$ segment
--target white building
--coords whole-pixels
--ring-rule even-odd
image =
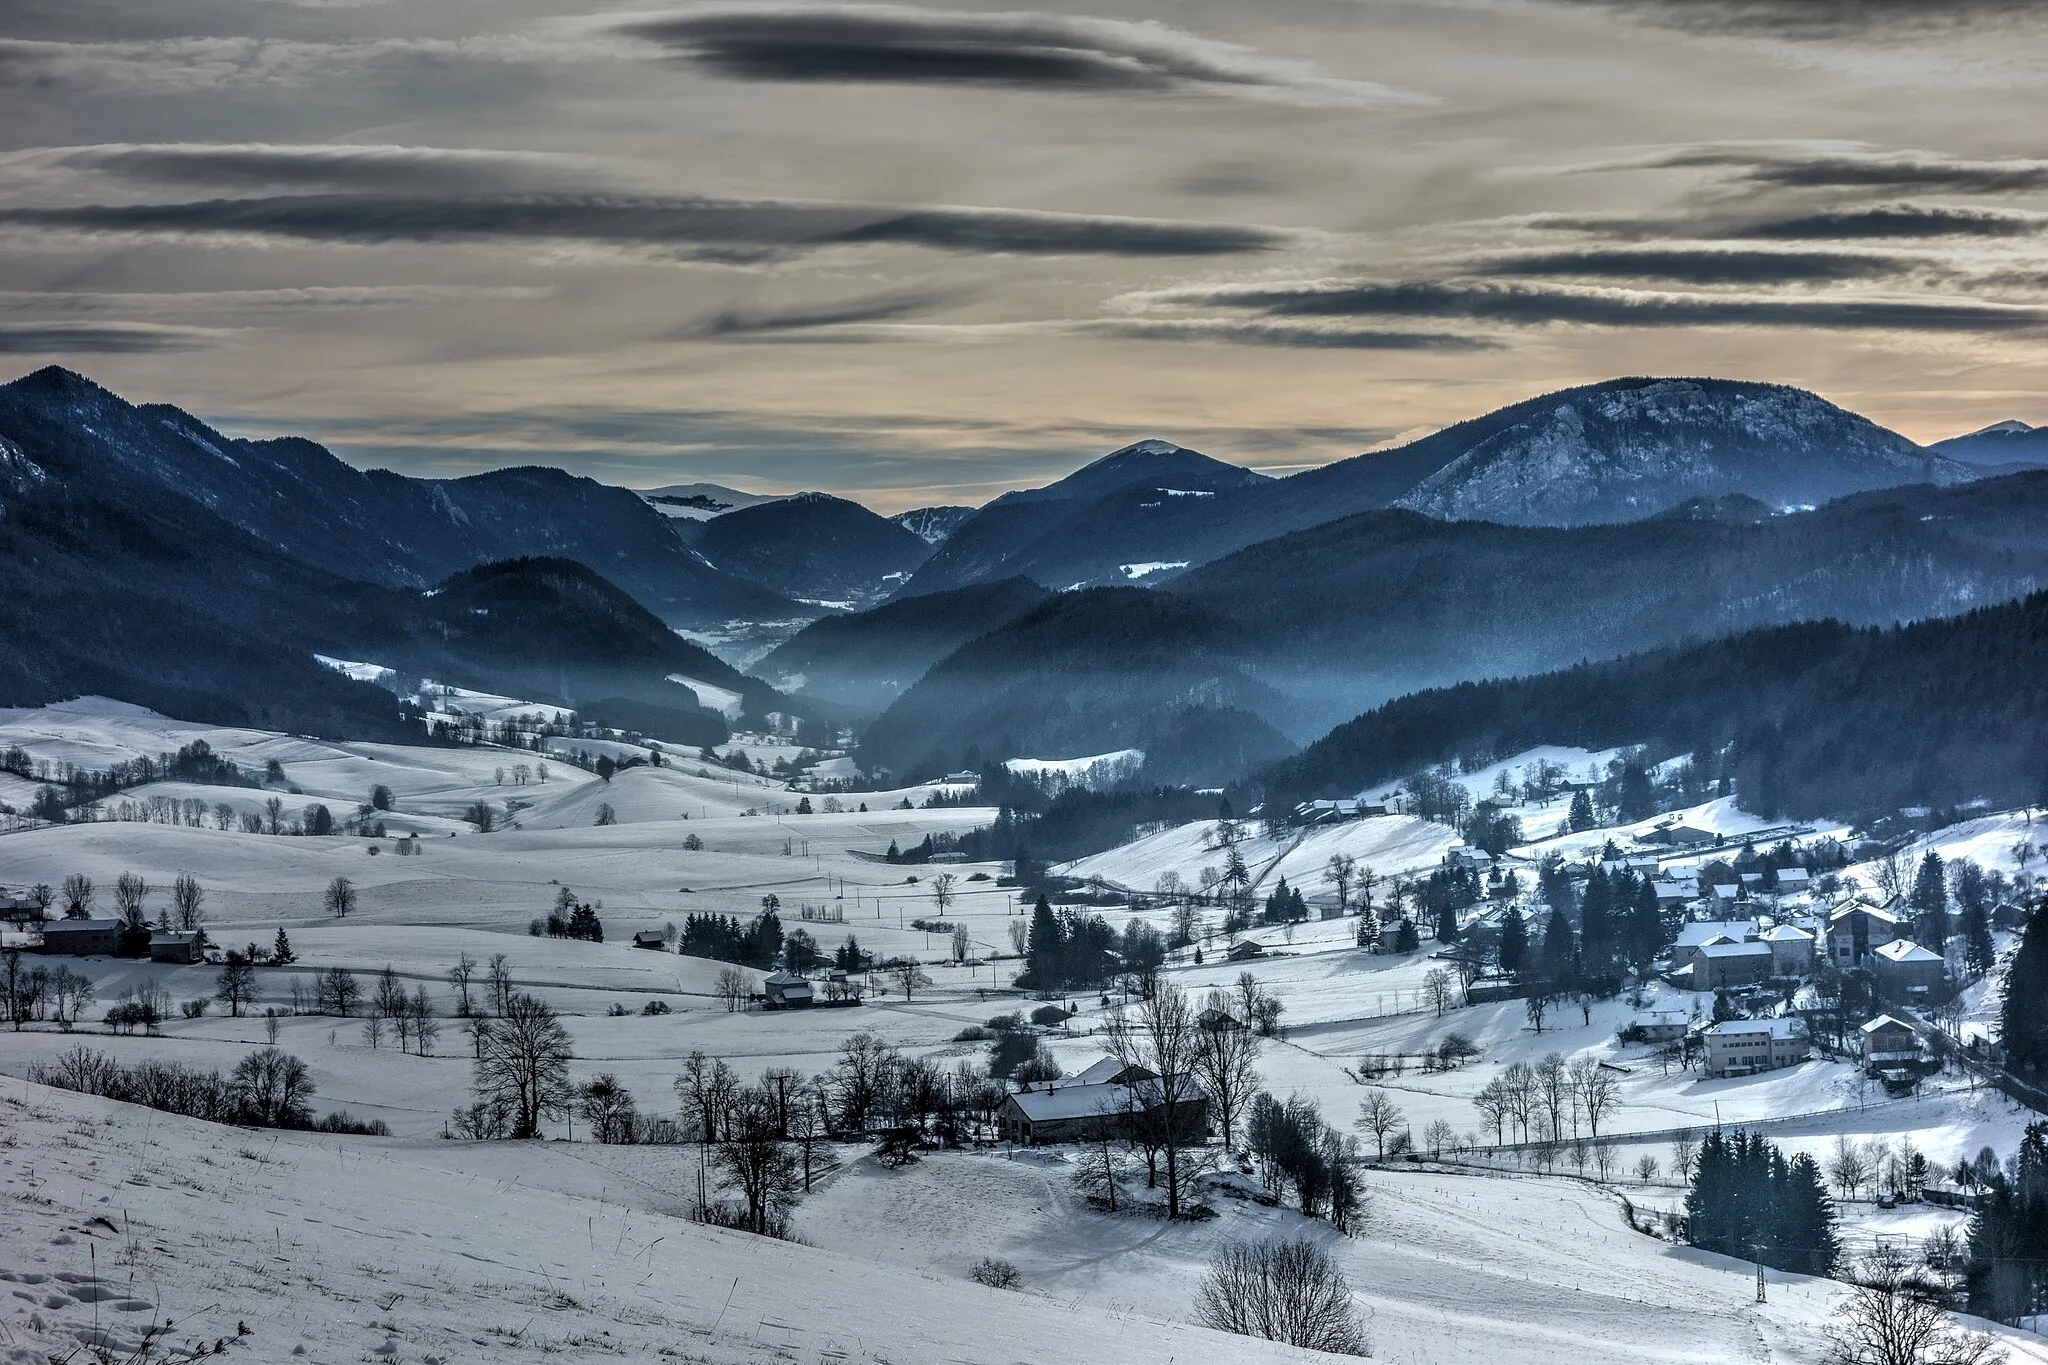
[[[1780,924],[1761,934],[1761,940],[1770,946],[1773,957],[1773,976],[1801,976],[1811,971],[1814,963],[1816,939],[1813,934],[1790,924]]]
[[[1739,1077],[1793,1065],[1808,1060],[1810,1044],[1804,1021],[1793,1018],[1725,1021],[1708,1029],[1704,1035],[1706,1046],[1705,1075],[1714,1078]]]

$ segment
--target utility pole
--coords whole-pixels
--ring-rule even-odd
[[[1756,1303],[1761,1304],[1766,1303],[1766,1283],[1763,1264],[1760,1259],[1761,1245],[1753,1243],[1752,1250],[1755,1260],[1757,1277],[1756,1282]]]

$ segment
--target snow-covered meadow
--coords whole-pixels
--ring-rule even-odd
[[[748,1079],[771,1067],[823,1072],[858,1029],[947,1066],[984,1048],[955,1035],[1019,1004],[1011,930],[1026,914],[989,864],[906,867],[876,860],[883,848],[987,823],[987,808],[915,809],[930,789],[841,794],[852,810],[800,816],[782,785],[691,760],[599,777],[560,761],[523,786],[497,775],[536,756],[499,750],[344,744],[190,725],[94,700],[0,717],[0,742],[89,768],[203,739],[250,772],[281,762],[291,802],[351,811],[379,784],[393,793],[385,837],[303,837],[110,819],[0,836],[0,888],[141,874],[153,915],[180,873],[201,880],[211,937],[229,947],[288,933],[298,961],[258,972],[256,1013],[168,1019],[157,1037],[33,1028],[0,1041],[0,1173],[15,1198],[0,1207],[0,1267],[19,1289],[0,1350],[55,1349],[98,1326],[124,1341],[169,1316],[174,1340],[236,1336],[263,1359],[683,1358],[710,1361],[1280,1360],[1302,1355],[1187,1326],[1195,1280],[1222,1241],[1284,1229],[1328,1235],[1289,1212],[1219,1195],[1215,1220],[1184,1225],[1094,1211],[1073,1190],[1060,1152],[934,1152],[899,1170],[850,1145],[794,1219],[802,1247],[684,1222],[696,1158],[688,1149],[602,1147],[558,1121],[543,1144],[450,1144],[442,1125],[469,1088],[467,1045],[451,1019],[430,1057],[370,1044],[357,1020],[286,1013],[275,1041],[310,1066],[319,1105],[388,1124],[390,1138],[238,1132],[26,1084],[29,1069],[84,1041],[125,1060],[166,1059],[225,1070],[259,1046],[321,968],[393,973],[446,1004],[450,965],[504,954],[513,983],[560,1009],[574,1042],[576,1080],[612,1073],[651,1111],[673,1111],[672,1080],[692,1050],[723,1058]],[[1473,1095],[1505,1067],[1556,1052],[1627,1068],[1606,1132],[1631,1136],[1607,1185],[1520,1169],[1399,1168],[1368,1175],[1373,1208],[1361,1236],[1331,1242],[1369,1314],[1375,1358],[1406,1362],[1811,1360],[1833,1286],[1774,1273],[1769,1305],[1754,1305],[1750,1269],[1629,1231],[1618,1200],[1671,1208],[1678,1186],[1629,1176],[1639,1155],[1665,1155],[1671,1130],[1760,1122],[1784,1146],[1821,1151],[1839,1136],[1910,1138],[1933,1159],[2011,1147],[2027,1116],[1994,1094],[1948,1082],[1888,1103],[1843,1064],[1819,1061],[1742,1080],[1708,1081],[1615,1040],[1629,1005],[1564,1006],[1533,1032],[1518,1000],[1435,1011],[1425,1003],[1436,943],[1405,955],[1360,952],[1350,918],[1257,931],[1268,955],[1246,965],[1181,954],[1166,974],[1198,996],[1249,971],[1283,1003],[1285,1032],[1260,1058],[1265,1088],[1312,1099],[1343,1129],[1366,1094],[1361,1057],[1419,1053],[1459,1031],[1480,1053],[1459,1070],[1383,1078],[1411,1133],[1437,1122],[1480,1136]],[[632,948],[631,936],[707,910],[747,918],[773,894],[786,929],[921,958],[932,982],[908,1000],[886,988],[856,1010],[729,1012],[714,989],[719,963]],[[1445,826],[1396,815],[1237,844],[1263,886],[1283,876],[1317,896],[1332,853],[1399,877],[1437,867],[1455,837]],[[1168,871],[1191,884],[1222,857],[1213,821],[1167,830],[1060,869],[1145,893]],[[86,959],[102,1005],[148,980],[180,1002],[211,995],[218,968]],[[600,906],[605,943],[533,937],[527,930],[563,887]],[[1090,992],[1050,1048],[1070,1071],[1101,1056],[1106,999]],[[1938,847],[1994,861],[2029,828],[2019,816],[1944,830]],[[255,810],[280,789],[163,785],[154,793]],[[952,875],[944,918],[969,926],[971,960],[951,964],[947,937],[910,926],[941,915],[932,881]],[[1854,1208],[1853,1227],[1924,1237],[1927,1213]],[[964,1278],[983,1255],[1016,1263],[1023,1293],[987,1291]],[[1684,818],[1737,836],[1762,824],[1715,802]],[[461,818],[474,801],[525,803],[489,834]],[[340,875],[358,889],[353,914],[328,916],[321,893]],[[2048,1348],[2028,1338],[2014,1358],[2048,1360]],[[1661,1008],[1704,1006],[1667,988]]]

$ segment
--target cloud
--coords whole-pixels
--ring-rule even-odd
[[[1728,238],[1795,240],[1821,240],[1966,237],[2007,238],[2036,235],[2048,229],[2048,216],[1984,209],[1898,204],[1868,208],[1833,210],[1756,221],[1724,228],[1718,235]]]
[[[2048,159],[1968,159],[1918,151],[1874,152],[1840,148],[1742,144],[1716,144],[1656,153],[1644,157],[1598,163],[1583,170],[1723,168],[1737,172],[1736,181],[1766,188],[1807,189],[1860,189],[1896,193],[1945,192],[1978,195],[2048,192]]]
[[[1091,320],[1069,326],[1070,333],[1129,340],[1218,343],[1321,350],[1338,349],[1389,351],[1477,352],[1501,349],[1500,343],[1486,338],[1452,333],[1431,333],[1317,325],[1304,325],[1226,318],[1175,319],[1138,317]]]
[[[732,79],[755,81],[963,85],[1062,91],[1219,93],[1313,104],[1362,105],[1418,101],[1382,85],[1323,77],[1304,65],[1264,56],[1248,48],[1201,38],[1163,25],[1040,12],[967,12],[894,5],[759,3],[705,5],[665,14],[628,17],[617,24],[618,31],[655,43],[707,71]]]
[[[52,167],[169,184],[230,187],[277,186],[365,190],[473,190],[530,187],[538,180],[590,175],[604,164],[593,158],[534,152],[393,145],[230,143],[113,144],[35,149],[0,157],[0,171]]]
[[[1964,28],[2014,17],[2029,17],[2039,14],[2038,0],[1571,0],[1578,5],[1598,5],[1652,23],[1700,31],[1748,34],[1801,40],[1892,39],[1934,29]]]
[[[0,324],[0,354],[15,355],[110,354],[141,354],[193,350],[217,343],[230,334],[210,329],[139,324],[95,324],[31,323],[23,324]]]
[[[1955,300],[1650,292],[1617,289],[1453,280],[1398,282],[1311,281],[1295,284],[1176,289],[1126,296],[1125,304],[1140,309],[1168,306],[1252,309],[1270,318],[1351,317],[1458,320],[1526,326],[1561,324],[1601,327],[1700,326],[1789,327],[1811,329],[2006,333],[2033,333],[2048,330],[2048,307]]]
[[[59,231],[177,237],[252,237],[353,244],[563,240],[675,250],[716,259],[765,259],[804,250],[853,245],[899,245],[965,253],[1158,257],[1244,254],[1274,249],[1290,235],[1260,227],[965,207],[918,207],[579,194],[504,196],[336,194],[280,196],[184,202],[0,208],[0,223]]]
[[[1928,266],[1921,258],[1814,251],[1701,249],[1682,246],[1621,250],[1584,249],[1495,257],[1468,267],[1480,274],[1492,276],[1569,277],[1669,281],[1692,285],[1754,285],[1824,282],[1899,277]]]
[[[950,291],[930,291],[917,293],[901,293],[845,301],[784,308],[727,310],[675,332],[676,339],[744,339],[763,336],[782,337],[790,334],[897,321],[960,301],[962,294]]]

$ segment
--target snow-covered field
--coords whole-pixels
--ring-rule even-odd
[[[1215,1221],[1186,1225],[1098,1213],[1076,1198],[1057,1154],[932,1153],[902,1171],[878,1167],[856,1146],[795,1218],[801,1247],[705,1229],[679,1220],[696,1168],[688,1149],[442,1142],[444,1118],[468,1093],[467,1042],[451,1018],[428,1058],[370,1045],[358,1021],[297,1014],[278,1019],[278,1044],[307,1061],[325,1109],[386,1121],[389,1139],[241,1133],[25,1085],[28,1068],[75,1045],[225,1069],[266,1040],[266,1021],[213,1011],[143,1038],[32,1027],[0,1043],[1,1268],[25,1297],[0,1298],[0,1360],[41,1358],[99,1319],[127,1334],[168,1315],[175,1339],[232,1337],[240,1320],[257,1359],[677,1358],[704,1361],[1238,1361],[1302,1356],[1186,1326],[1196,1278],[1222,1239],[1302,1226],[1290,1213],[1222,1197]],[[993,810],[894,808],[928,790],[842,794],[868,811],[793,816],[794,792],[693,760],[600,778],[564,763],[521,787],[495,773],[536,756],[501,750],[340,744],[183,724],[108,702],[0,714],[0,742],[89,767],[202,739],[256,774],[275,757],[305,802],[350,812],[379,783],[394,793],[389,832],[419,831],[418,854],[400,856],[396,838],[298,837],[108,820],[0,835],[0,888],[133,871],[149,880],[153,915],[180,872],[201,880],[212,938],[228,947],[289,933],[298,962],[258,971],[259,1006],[288,1007],[318,969],[391,970],[447,1007],[447,967],[504,953],[514,982],[564,1012],[580,1080],[612,1072],[652,1111],[671,1112],[671,1080],[693,1049],[726,1059],[747,1079],[772,1066],[820,1073],[857,1029],[949,1066],[982,1050],[954,1035],[1022,1002],[1007,989],[1022,907],[983,864],[906,868],[873,860],[886,846],[986,824]],[[1333,1244],[1370,1314],[1376,1359],[1410,1362],[1813,1360],[1833,1287],[1774,1275],[1769,1305],[1752,1304],[1751,1270],[1628,1231],[1615,1195],[1669,1208],[1682,1193],[1669,1184],[1409,1170],[1372,1175],[1373,1213],[1362,1236]],[[1421,1052],[1457,1030],[1481,1050],[1460,1070],[1384,1080],[1414,1134],[1438,1120],[1479,1135],[1473,1095],[1504,1067],[1559,1052],[1627,1067],[1608,1133],[1627,1134],[1619,1168],[1667,1151],[1670,1130],[1760,1122],[1783,1145],[1821,1152],[1840,1136],[1911,1139],[1934,1160],[2013,1145],[2028,1116],[1992,1093],[1952,1087],[1889,1103],[1844,1065],[1819,1061],[1742,1080],[1708,1081],[1615,1042],[1628,1005],[1563,1006],[1534,1033],[1519,1001],[1434,1012],[1424,1001],[1432,954],[1368,955],[1348,918],[1256,932],[1268,955],[1250,964],[1173,962],[1167,975],[1198,995],[1249,970],[1284,1003],[1286,1035],[1264,1047],[1263,1085],[1312,1099],[1342,1128],[1358,1113],[1360,1057]],[[751,917],[769,894],[828,950],[850,931],[871,951],[917,955],[934,981],[909,1001],[891,991],[854,1010],[729,1013],[712,992],[720,964],[629,947],[632,934],[706,911]],[[1322,868],[1339,851],[1391,879],[1437,866],[1455,836],[1444,826],[1397,815],[1237,845],[1256,875],[1323,893]],[[1210,821],[1163,832],[1061,869],[1147,892],[1169,870],[1191,884],[1225,856]],[[148,979],[180,1001],[211,995],[216,968],[87,959],[102,1005]],[[1935,846],[2010,868],[2025,818],[2003,815],[1942,831]],[[601,906],[602,945],[530,936],[562,885]],[[1072,1070],[1101,1055],[1105,1000],[1090,992],[1052,1050]],[[948,964],[948,941],[909,926],[940,913],[931,882],[953,875],[945,918],[968,925],[974,960]],[[255,809],[276,791],[161,784],[139,792]],[[1017,1263],[1025,1292],[997,1294],[964,1281],[967,1266],[986,1254]],[[1855,1230],[1925,1236],[1933,1214],[1856,1208]],[[459,817],[478,800],[526,802],[489,835]],[[321,893],[337,875],[352,879],[360,906],[341,921],[323,913]],[[1737,835],[1747,817],[1717,802],[1684,818]],[[1660,1007],[1705,1005],[1667,990]],[[2031,1337],[2014,1358],[2048,1360]]]

